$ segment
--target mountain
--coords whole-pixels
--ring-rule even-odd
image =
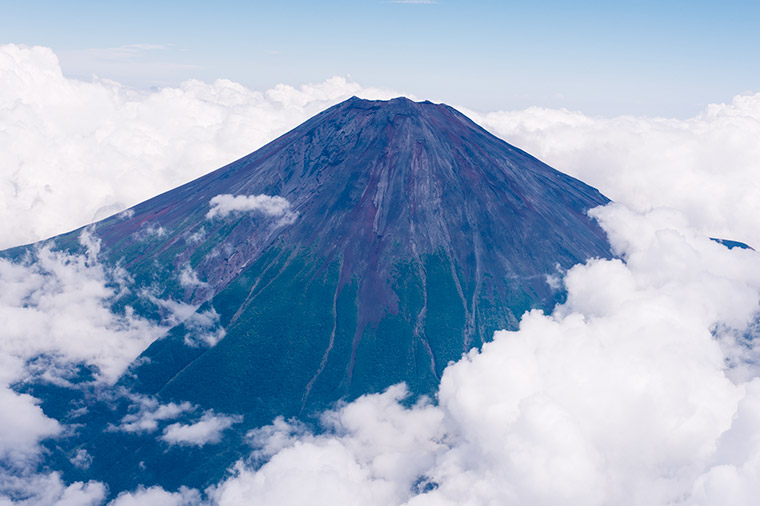
[[[276,415],[306,419],[341,399],[352,399],[405,380],[413,394],[434,395],[444,367],[503,328],[515,329],[520,315],[531,308],[550,309],[563,295],[547,278],[587,258],[612,255],[604,233],[585,212],[609,201],[598,192],[492,135],[449,106],[398,98],[386,102],[352,98],[323,112],[255,152],[216,171],[89,227],[101,243],[99,258],[106,264],[123,266],[138,287],[122,303],[148,317],[160,319],[154,300],[167,299],[192,305],[196,315],[218,317],[213,331],[199,334],[195,317],[184,320],[147,348],[113,389],[176,403],[189,402],[204,409],[240,417],[223,442],[198,448],[170,447],[153,436],[112,431],[128,410],[126,397],[61,392],[59,387],[32,384],[27,390],[42,399],[42,408],[60,420],[82,427],[72,439],[50,443],[48,466],[63,469],[68,479],[96,479],[108,482],[113,493],[143,484],[204,486],[219,478],[227,467],[246,453],[245,431],[271,422]],[[79,251],[78,230],[51,240],[56,248]],[[61,404],[76,396],[90,407],[85,415],[71,415]],[[86,471],[69,464],[75,451],[85,448],[93,463]]]

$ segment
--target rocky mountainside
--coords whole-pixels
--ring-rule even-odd
[[[127,408],[117,403],[92,407],[84,418],[61,421],[85,426],[69,443],[50,445],[55,465],[64,468],[74,449],[85,448],[93,461],[87,472],[69,465],[66,476],[76,480],[90,477],[108,482],[114,491],[154,482],[170,487],[208,484],[246,451],[244,435],[250,428],[269,423],[277,415],[306,418],[342,399],[350,399],[404,381],[415,394],[434,394],[445,365],[487,340],[497,328],[514,328],[525,310],[552,307],[563,294],[547,278],[591,257],[610,257],[610,249],[602,230],[586,215],[588,209],[609,202],[600,192],[554,169],[492,135],[449,106],[400,98],[388,101],[369,101],[352,98],[327,110],[255,152],[227,166],[92,226],[91,233],[101,241],[100,260],[111,265],[120,264],[141,288],[120,302],[149,317],[161,317],[146,300],[167,299],[192,305],[198,315],[218,315],[215,328],[198,331],[197,318],[182,321],[144,351],[115,388],[169,402],[189,402],[203,409],[242,417],[223,442],[197,449],[168,448],[154,437],[103,430],[118,423]],[[50,240],[59,248],[77,251],[79,231]],[[56,401],[38,387],[44,410],[55,413]]]

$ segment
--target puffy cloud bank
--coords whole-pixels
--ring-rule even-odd
[[[400,384],[381,394],[369,395],[322,414],[319,432],[297,422],[277,419],[273,424],[250,432],[251,457],[236,464],[230,477],[198,495],[154,489],[151,493],[179,504],[256,505],[343,504],[428,506],[455,505],[619,505],[626,506],[754,504],[760,488],[760,372],[755,338],[760,334],[760,253],[740,248],[729,249],[689,227],[686,215],[666,208],[640,214],[616,203],[594,211],[621,259],[591,261],[574,267],[562,278],[569,297],[549,315],[536,310],[524,316],[517,332],[500,331],[481,351],[474,350],[444,371],[437,404],[424,399],[411,406],[405,403],[406,389]],[[148,492],[140,490],[119,498],[138,500]]]
[[[205,491],[142,488],[116,497],[114,504],[214,504],[519,505],[753,505],[760,491],[760,359],[754,340],[760,332],[760,253],[710,242],[708,234],[760,245],[758,218],[760,95],[738,97],[730,104],[712,106],[694,119],[594,118],[573,112],[536,109],[471,116],[509,141],[592,184],[620,203],[594,211],[621,259],[589,261],[570,270],[562,279],[569,298],[551,314],[528,313],[516,332],[497,332],[492,342],[445,369],[437,401],[406,405],[402,385],[323,413],[320,432],[284,419],[250,433],[251,455],[235,465],[232,476]],[[140,92],[106,81],[81,82],[63,78],[53,53],[45,48],[0,47],[0,146],[4,154],[0,184],[0,235],[8,246],[64,231],[181,183],[246,153],[323,108],[352,94],[381,97],[382,93],[339,79],[297,89],[282,85],[261,94],[225,80],[209,84],[193,81],[154,92]],[[104,504],[106,487],[99,483],[64,483],[56,472],[35,473],[40,441],[66,429],[43,413],[34,398],[11,388],[30,374],[48,374],[51,381],[65,381],[72,363],[96,364],[105,383],[117,376],[148,338],[135,315],[111,313],[103,302],[117,296],[127,281],[96,264],[96,243],[90,242],[91,256],[72,257],[42,249],[33,263],[0,263],[0,310],[5,313],[0,363],[0,504]],[[188,424],[173,421],[198,407],[136,398],[135,408],[116,429],[155,435],[169,443],[200,446],[218,441],[238,418],[207,412]],[[218,315],[208,312],[197,315],[199,336],[216,335]],[[179,322],[198,308],[155,301]],[[265,209],[248,198],[226,202],[230,211]],[[193,272],[185,269],[183,284],[201,284]],[[33,367],[38,354],[59,358]],[[126,348],[112,345],[114,337],[125,338]],[[76,455],[86,467],[88,455]]]
[[[534,107],[519,111],[501,111],[484,114],[468,112],[469,116],[492,132],[554,167],[596,187],[611,199],[642,212],[662,206],[675,208],[685,213],[691,225],[709,235],[737,239],[760,248],[760,215],[757,204],[760,200],[760,118],[760,94],[736,96],[730,104],[712,104],[694,118],[680,119],[625,116],[610,118],[588,116],[578,112]]]

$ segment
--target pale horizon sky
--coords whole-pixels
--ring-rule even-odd
[[[749,1],[708,2],[704,1],[638,2],[515,2],[438,0],[293,2],[225,2],[213,5],[197,2],[135,0],[128,3],[83,1],[59,2],[34,0],[5,3],[0,21],[0,43],[50,46],[56,53],[66,76],[89,80],[95,75],[142,89],[171,86],[193,77],[208,82],[222,77],[261,91],[283,82],[292,85],[320,82],[334,75],[346,76],[363,85],[392,89],[424,99],[460,105],[477,111],[511,110],[534,106],[571,109],[606,117],[625,114],[687,118],[699,113],[709,103],[729,102],[736,94],[759,92],[760,72],[756,48],[760,46],[760,32],[756,28],[760,5]]]

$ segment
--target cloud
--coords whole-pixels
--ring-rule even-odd
[[[181,270],[179,279],[182,286],[187,288],[202,287],[206,287],[209,285],[207,283],[200,280],[196,272],[192,268],[189,264],[185,264]]]
[[[28,258],[17,264],[0,258],[0,320],[6,322],[0,330],[0,351],[26,360],[45,355],[61,366],[70,363],[85,363],[98,367],[98,378],[107,383],[113,383],[133,360],[153,341],[165,333],[167,328],[138,317],[128,305],[122,312],[112,312],[111,305],[129,291],[130,280],[123,269],[107,267],[97,262],[98,242],[88,233],[84,231],[79,240],[88,250],[87,254],[77,255],[53,251],[47,246],[39,248]],[[47,380],[52,381],[66,379],[51,370],[43,373]]]
[[[760,245],[757,208],[760,113],[760,94],[737,97],[687,120],[631,117],[601,118],[563,110],[542,109],[469,115],[500,136],[595,186],[620,203],[594,211],[620,259],[590,261],[550,280],[568,291],[567,301],[550,314],[525,314],[517,332],[497,332],[492,342],[445,369],[437,405],[423,401],[410,407],[401,385],[324,413],[318,431],[282,418],[249,434],[253,453],[234,467],[230,476],[206,492],[211,503],[412,505],[547,504],[692,505],[753,504],[760,489],[760,350],[754,342],[760,331],[760,253],[727,248],[707,238],[714,235]],[[358,93],[377,98],[383,93],[340,78],[298,88],[282,85],[261,93],[222,79],[211,84],[192,81],[154,92],[137,92],[114,82],[66,80],[51,50],[11,46],[0,47],[0,171],[0,235],[8,246],[64,231],[168,189],[250,151],[327,106]],[[57,473],[34,473],[40,441],[66,429],[44,414],[33,397],[15,392],[10,386],[32,374],[63,382],[73,362],[97,365],[102,382],[113,381],[139,351],[168,325],[185,321],[198,329],[199,344],[222,331],[216,313],[151,294],[166,320],[152,325],[128,312],[112,313],[109,303],[131,288],[125,273],[97,264],[97,239],[84,235],[88,254],[75,256],[42,248],[21,264],[0,260],[0,403],[13,409],[0,411],[0,465],[0,504],[25,500],[27,504],[101,504],[106,490],[99,482],[65,484]],[[122,420],[122,429],[155,434],[169,444],[197,446],[216,443],[239,418],[207,412],[191,423],[181,423],[196,407],[147,399]],[[120,504],[194,504],[201,491],[142,488],[116,497]],[[227,196],[214,209],[242,213],[252,198]],[[184,281],[193,286],[191,270]]]
[[[150,433],[157,431],[160,422],[175,419],[185,413],[190,412],[197,409],[188,402],[161,404],[156,398],[132,394],[132,399],[135,403],[131,406],[133,411],[123,417],[118,429],[127,432]]]
[[[535,107],[518,111],[501,111],[485,113],[466,112],[470,117],[497,135],[554,167],[596,187],[613,200],[642,212],[658,207],[671,207],[684,213],[691,225],[708,235],[739,240],[760,248],[760,218],[757,209],[760,193],[757,175],[760,171],[760,146],[756,141],[760,133],[760,93],[736,96],[729,104],[711,104],[699,115],[683,120],[667,118],[624,116],[609,118],[588,116],[580,112]]]
[[[0,351],[0,399],[0,451],[0,464],[17,468],[33,462],[37,455],[39,442],[45,438],[59,434],[62,428],[58,422],[46,416],[38,405],[38,401],[29,395],[16,393],[9,386],[23,376],[23,362],[17,358]]]
[[[399,93],[367,87],[340,77],[298,87],[281,84],[263,92],[223,79],[209,84],[193,80],[151,92],[136,91],[113,81],[79,81],[63,77],[55,54],[47,48],[0,45],[0,148],[4,154],[0,169],[5,176],[0,183],[0,248],[29,242],[67,231],[125,208],[188,181],[252,151],[320,111],[354,94],[367,98],[389,98]],[[760,228],[755,207],[760,191],[756,179],[760,149],[755,141],[760,133],[760,94],[736,96],[729,104],[712,104],[696,117],[683,120],[628,116],[609,118],[588,116],[579,112],[534,107],[520,111],[467,112],[472,118],[501,137],[558,168],[592,184],[613,199],[641,212],[667,205],[685,213],[693,226],[709,234],[760,244]]]
[[[176,492],[169,492],[159,487],[141,488],[134,492],[130,493],[122,493],[113,501],[109,503],[109,506],[140,506],[144,505],[157,506],[185,506],[198,505],[202,504],[200,492],[182,487]]]
[[[90,48],[70,53],[69,54],[96,60],[122,60],[126,59],[131,60],[138,59],[147,52],[152,51],[165,50],[169,48],[165,45],[161,44],[141,43],[134,43],[115,47],[103,48]]]
[[[324,82],[296,87],[282,84],[266,91],[256,91],[227,80],[206,83],[195,80],[153,91],[138,91],[112,81],[102,80],[80,81],[64,77],[55,54],[49,48],[11,45],[0,46],[0,150],[3,154],[0,173],[0,249],[34,241],[71,230],[121,210],[200,176],[249,153],[329,106],[355,95],[367,98],[391,98],[399,93],[363,86],[341,77],[333,77]]]
[[[197,422],[190,424],[175,423],[170,425],[165,428],[161,439],[171,445],[197,446],[201,447],[207,444],[215,444],[220,442],[222,438],[222,433],[233,425],[242,422],[242,417],[238,416],[218,415],[213,413],[213,411],[207,411]]]
[[[226,331],[220,324],[220,316],[213,307],[201,311],[200,306],[168,298],[163,299],[158,297],[149,290],[142,291],[142,296],[154,304],[162,314],[163,328],[166,330],[180,324],[184,324],[186,332],[183,340],[186,345],[195,347],[200,346],[212,347],[226,335]],[[179,277],[182,283],[182,273],[187,272],[183,270]]]
[[[335,504],[393,505],[402,503],[409,495],[417,478],[434,464],[436,455],[447,447],[439,441],[444,436],[443,413],[425,399],[409,410],[401,405],[407,394],[404,385],[396,385],[381,395],[369,395],[323,416],[323,425],[328,432],[316,435],[299,426],[278,419],[273,425],[248,434],[258,451],[254,454],[265,464],[255,471],[241,464],[237,466],[232,477],[209,492],[215,503],[225,506],[237,504],[250,500],[262,505]]]
[[[206,215],[207,219],[212,219],[218,217],[225,217],[232,213],[247,212],[257,212],[268,216],[281,218],[279,224],[291,224],[297,219],[298,213],[292,211],[290,202],[286,199],[279,196],[257,195],[247,195],[235,196],[228,194],[214,196],[210,201],[210,209]]]
[[[21,478],[10,478],[3,476],[0,485],[0,505],[37,506],[94,506],[102,504],[105,498],[105,485],[92,481],[86,483],[78,482],[66,485],[57,472],[47,474],[37,474],[25,476]]]
[[[136,315],[129,305],[116,310],[114,304],[131,291],[132,280],[121,267],[109,267],[97,261],[101,242],[86,229],[78,240],[85,251],[81,254],[54,251],[48,246],[40,246],[18,261],[0,259],[0,362],[0,466],[0,505],[7,498],[26,498],[19,504],[98,504],[102,503],[103,485],[94,483],[63,485],[58,474],[38,474],[34,472],[41,456],[43,440],[70,434],[76,427],[63,425],[45,414],[34,397],[16,390],[31,382],[78,388],[76,378],[84,366],[94,373],[88,383],[100,392],[116,382],[126,369],[149,344],[166,333],[171,326],[184,322],[191,331],[187,338],[207,346],[214,344],[225,335],[218,325],[219,315],[213,310],[197,312],[198,307],[158,298],[149,294],[144,298],[166,313],[164,320],[153,322]],[[195,408],[188,403],[159,404],[155,399],[132,396],[140,407],[122,420],[121,429],[128,432],[152,432],[157,430],[160,422],[169,420]],[[71,456],[71,463],[85,471],[93,459],[84,449]],[[117,396],[126,394],[118,390],[111,392]]]
[[[86,449],[81,448],[76,451],[74,456],[69,461],[76,467],[85,470],[89,468],[92,463],[92,456],[88,453]]]

